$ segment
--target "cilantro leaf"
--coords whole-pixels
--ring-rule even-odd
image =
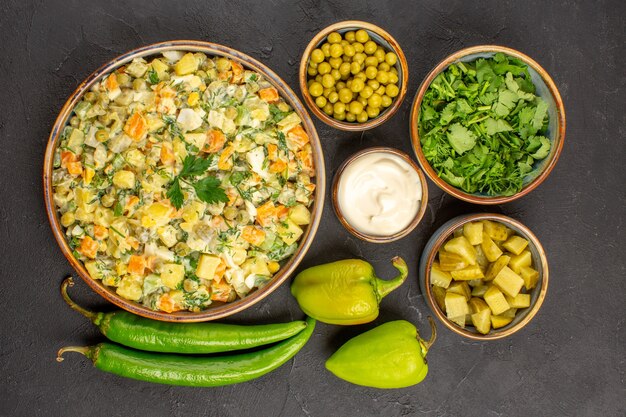
[[[168,190],[166,194],[173,206],[179,209],[183,206],[184,199],[182,191],[178,177],[176,177],[171,185]]]
[[[213,176],[209,176],[204,178],[193,183],[193,187],[199,199],[210,204],[221,202],[227,202],[229,201],[228,197],[225,191],[220,187],[221,181]]]
[[[532,154],[530,156],[536,159],[542,159],[546,157],[548,155],[551,145],[550,141],[545,137],[544,136],[540,136],[538,137],[534,137],[539,139],[540,143],[540,147]]]
[[[462,154],[469,150],[473,148],[476,142],[476,136],[470,131],[465,127],[458,123],[450,125],[449,131],[447,133],[447,137],[450,144],[454,149],[457,153]]]
[[[497,119],[489,118],[484,121],[486,130],[488,135],[495,135],[496,133],[510,131],[513,129],[508,122],[501,119]]]

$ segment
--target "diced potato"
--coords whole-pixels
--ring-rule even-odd
[[[141,226],[147,228],[164,226],[169,222],[172,211],[172,207],[163,203],[159,202],[155,202],[149,206],[144,209],[144,214],[141,218]]]
[[[482,271],[478,265],[472,265],[474,266],[469,266],[461,270],[453,271],[450,272],[451,276],[456,280],[465,280],[463,281],[479,279],[485,276]]]
[[[486,267],[489,265],[489,261],[486,256],[482,248],[482,244],[479,244],[474,246],[475,249],[477,254],[477,263],[482,267]]]
[[[160,276],[163,284],[171,289],[176,289],[179,284],[183,281],[185,274],[185,270],[183,265],[172,263],[167,263],[161,266],[161,272]]]
[[[500,290],[495,286],[491,286],[484,295],[484,299],[495,316],[502,313],[510,308],[504,296]]]
[[[442,287],[437,286],[433,286],[432,289],[433,294],[435,299],[435,301],[441,310],[445,313],[446,312],[445,301],[446,290]]]
[[[126,299],[133,301],[137,301],[143,296],[142,287],[139,281],[130,276],[126,276],[120,280],[119,284],[116,290],[117,294]]]
[[[98,262],[94,261],[87,261],[89,262],[84,262],[84,265],[88,272],[90,276],[94,279],[101,279],[105,276],[104,275],[102,271],[98,266]]]
[[[162,81],[167,77],[169,68],[167,64],[166,64],[158,58],[156,58],[151,61],[151,65],[152,69],[156,72],[160,80]]]
[[[196,275],[200,278],[208,280],[212,280],[215,274],[217,268],[221,261],[219,257],[214,255],[202,254],[199,259],[196,270]]]
[[[113,184],[119,188],[130,189],[135,187],[135,174],[131,171],[125,170],[121,170],[116,172],[113,176]]]
[[[529,242],[525,239],[519,236],[515,235],[508,238],[502,245],[505,249],[516,255],[520,255],[527,246]]]
[[[452,277],[450,273],[446,271],[442,271],[439,266],[438,262],[433,262],[430,274],[430,283],[435,286],[444,288],[448,288],[452,280]]]
[[[515,297],[506,296],[507,301],[509,305],[513,308],[526,308],[530,306],[530,294],[520,293]]]
[[[508,236],[508,228],[504,224],[487,220],[484,220],[483,223],[484,226],[483,231],[492,239],[496,241],[503,241],[507,240]]]
[[[302,204],[297,204],[289,209],[288,217],[297,225],[309,225],[311,218],[311,214],[308,208]]]
[[[491,324],[494,329],[497,329],[505,326],[509,324],[514,319],[511,317],[507,317],[495,315],[491,315]]]
[[[498,247],[487,233],[483,233],[483,240],[481,244],[482,249],[485,255],[489,262],[493,262],[497,260],[502,254],[502,250]]]
[[[96,205],[94,201],[96,197],[95,191],[90,189],[79,187],[77,187],[74,192],[75,197],[75,201],[79,209],[80,209],[87,213],[92,213],[96,209]]]
[[[160,239],[166,247],[170,248],[178,242],[176,235],[176,229],[172,226],[168,225],[168,226],[158,228],[157,233]]]
[[[448,252],[456,254],[460,256],[470,265],[475,265],[477,262],[477,256],[476,252],[474,248],[470,243],[468,239],[464,236],[460,236],[452,239],[444,245],[444,249]]]
[[[77,154],[82,152],[81,148],[85,140],[85,134],[80,130],[74,128],[69,136],[67,143],[67,147],[73,150]]]
[[[465,268],[468,264],[462,257],[456,254],[452,253],[442,250],[440,250],[438,256],[439,254],[439,263],[441,271],[448,271],[459,270]]]
[[[516,297],[519,293],[521,289],[524,284],[524,280],[506,265],[497,275],[493,281],[494,284],[504,293],[512,297]]]
[[[445,302],[447,317],[450,318],[463,317],[463,325],[465,315],[470,314],[470,310],[466,298],[462,295],[458,294],[447,291],[445,298]]]
[[[241,267],[246,275],[252,274],[268,276],[271,276],[271,274],[267,264],[264,260],[258,257],[257,257],[246,260],[241,266]]]
[[[506,266],[507,266],[510,260],[510,257],[506,255],[502,255],[494,262],[489,266],[485,275],[485,281],[489,281],[493,280],[500,271]]]
[[[468,222],[463,227],[463,235],[467,238],[471,245],[477,245],[481,244],[482,240],[483,228],[483,222]]]
[[[464,296],[466,300],[469,300],[471,296],[471,292],[468,284],[464,281],[460,281],[458,282],[453,282],[449,287],[447,291],[452,293],[456,293]]]
[[[482,334],[488,334],[491,328],[491,311],[488,307],[487,309],[481,310],[471,315],[472,323],[478,332]]]
[[[532,267],[532,256],[530,250],[525,250],[520,254],[512,257],[508,265],[512,270],[518,274],[520,273],[522,267]]]
[[[484,310],[490,310],[490,309],[486,302],[482,299],[477,297],[472,297],[469,301],[469,306],[472,313],[477,313]]]
[[[483,297],[489,287],[488,285],[481,285],[474,287],[471,292],[471,296],[476,297]]]
[[[277,229],[277,233],[284,242],[288,245],[290,245],[297,241],[303,233],[303,230],[296,224],[292,220],[288,219],[286,221],[281,223]]]
[[[526,266],[520,267],[520,275],[524,281],[524,285],[527,290],[533,289],[537,285],[539,277],[539,272],[533,268]]]
[[[185,75],[193,73],[198,70],[198,61],[192,53],[187,53],[174,65],[174,69],[177,75],[182,76],[180,75]]]

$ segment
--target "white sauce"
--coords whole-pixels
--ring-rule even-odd
[[[389,236],[399,232],[406,228],[418,213],[422,196],[422,185],[418,174],[410,164],[397,155],[385,152],[377,152],[358,157],[346,166],[339,181],[338,188],[338,202],[340,210],[347,222],[358,231],[368,235],[383,236]]]

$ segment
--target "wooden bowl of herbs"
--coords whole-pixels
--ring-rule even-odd
[[[515,200],[529,193],[545,180],[555,166],[563,147],[566,123],[563,101],[552,78],[537,62],[523,53],[507,47],[492,45],[479,45],[458,51],[441,61],[427,76],[419,88],[412,106],[410,126],[412,145],[417,158],[424,171],[436,185],[449,194],[462,200],[478,204],[500,204]]]

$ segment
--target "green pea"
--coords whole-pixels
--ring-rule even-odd
[[[328,35],[327,40],[330,44],[335,44],[340,43],[342,39],[341,35],[337,32],[332,32]]]
[[[330,49],[330,56],[334,58],[340,57],[343,53],[343,48],[340,44],[334,43],[336,44],[331,44]]]
[[[372,66],[368,66],[365,70],[366,77],[371,80],[372,79],[373,79],[376,77],[377,71],[376,67]]]
[[[386,89],[384,85],[381,85],[377,90],[376,88],[375,93],[381,96],[385,94],[386,93]]]
[[[334,80],[337,81],[341,79],[341,74],[338,69],[333,69],[330,74],[331,74]]]
[[[336,90],[338,91],[346,87],[346,83],[342,81],[336,83]]]
[[[361,113],[363,111],[364,107],[359,101],[351,101],[349,105],[349,111],[354,114],[356,115]]]
[[[377,73],[376,80],[381,84],[387,84],[389,81],[389,77],[388,72],[384,71],[378,71]]]
[[[344,57],[352,57],[355,55],[356,51],[354,47],[350,44],[343,46]]]
[[[321,49],[317,48],[312,51],[310,59],[312,62],[318,64],[324,61],[325,56],[323,51]]]
[[[379,47],[375,50],[374,55],[377,59],[379,63],[381,63],[385,61],[385,52],[383,48],[381,47]]]
[[[345,114],[345,120],[348,122],[355,122],[356,120],[356,115],[351,112],[349,112]]]
[[[334,109],[334,113],[337,114],[341,114],[345,113],[346,108],[345,103],[339,101],[339,102],[334,103],[333,107]]]
[[[390,106],[392,104],[392,100],[389,96],[385,94],[386,95],[382,95],[381,99],[381,103],[382,107],[386,108]]]
[[[397,74],[390,71],[388,74],[389,76],[389,83],[393,84],[397,84],[399,80]]]
[[[368,107],[377,108],[379,108],[381,106],[382,100],[381,96],[379,94],[375,93],[368,98]]]
[[[332,91],[327,98],[328,98],[328,101],[333,104],[337,102],[339,99],[338,93],[336,91]]]
[[[312,83],[309,87],[309,93],[314,97],[318,97],[322,95],[323,93],[323,88],[322,84],[316,81]]]
[[[330,56],[330,45],[329,43],[325,43],[319,48],[321,49],[323,53],[325,58],[331,57]]]
[[[353,96],[353,95],[352,91],[347,88],[343,88],[339,90],[339,100],[343,103],[348,103],[352,100]]]
[[[365,111],[363,111],[357,115],[357,122],[362,123],[366,122],[368,119],[368,113]]]
[[[319,64],[317,69],[318,73],[322,75],[330,73],[331,69],[331,67],[329,63],[327,62],[323,62]]]
[[[345,112],[343,113],[335,113],[333,114],[333,118],[337,119],[337,120],[341,121],[345,120]]]
[[[354,78],[356,78],[360,79],[365,82],[367,79],[366,74],[362,72],[358,72],[358,73],[354,75]]]
[[[350,65],[350,73],[352,74],[356,74],[360,72],[360,64],[357,62],[352,62]]]
[[[364,63],[365,59],[366,59],[366,55],[361,52],[357,52],[352,58],[353,62],[356,62],[360,64]]]
[[[367,41],[364,45],[364,52],[369,55],[371,55],[375,53],[377,49],[378,45],[373,41],[369,40],[371,41]]]
[[[378,65],[378,70],[381,71],[389,71],[390,69],[390,65],[385,62],[383,62]]]
[[[364,45],[361,43],[356,42],[351,45],[355,48],[356,53],[362,53],[364,50]]]
[[[351,89],[351,86],[353,79],[347,79],[349,80],[345,81],[346,88]]]
[[[355,77],[352,81],[350,88],[353,93],[358,93],[363,90],[363,89],[365,85],[364,81],[360,78]]]
[[[350,44],[347,40],[343,39],[342,39],[340,43],[342,46],[343,47],[345,48],[345,46]]]
[[[311,87],[310,86],[314,81],[315,83],[315,79],[311,79],[307,80],[307,87]]]
[[[318,72],[317,69],[313,68],[309,66],[307,70],[307,74],[310,76],[314,76],[317,75]]]
[[[329,65],[330,63],[331,68],[338,69],[343,62],[343,61],[341,58],[337,57],[332,57],[328,59]]]
[[[397,62],[397,56],[396,54],[392,52],[388,52],[385,56],[385,62],[391,66],[394,66]]]
[[[364,106],[362,107],[366,107],[368,103],[367,102],[367,98],[363,97],[360,94],[357,99],[357,101],[361,103]]]
[[[369,118],[374,118],[378,116],[380,112],[379,108],[375,108],[368,106],[366,109],[367,114]]]
[[[348,63],[352,61],[351,57],[346,56],[344,51],[344,55],[341,57],[343,62],[348,62]]]
[[[346,40],[349,42],[354,42],[356,38],[355,33],[354,31],[349,31],[344,34],[345,41]]]
[[[373,90],[377,90],[380,86],[380,84],[377,80],[373,79],[367,81],[367,85],[369,85]]]
[[[386,93],[389,97],[394,98],[399,95],[399,88],[397,85],[393,84],[390,84],[386,86]]]
[[[334,111],[334,108],[332,104],[331,103],[327,103],[324,107],[323,109],[324,113],[330,116],[333,115]]]
[[[318,107],[322,108],[327,104],[327,100],[324,96],[320,96],[316,98],[315,103]]]
[[[322,79],[322,75],[319,74],[315,76],[314,80],[317,82],[321,83]]]
[[[328,88],[329,88],[333,87],[335,83],[335,79],[334,78],[331,74],[325,74],[322,78],[322,83],[323,87]]]
[[[328,97],[333,90],[334,92],[334,88],[325,88],[323,93],[323,97],[328,98]]]
[[[374,93],[373,89],[369,86],[365,86],[359,94],[363,97],[367,99]]]
[[[347,62],[345,62],[341,64],[339,68],[339,72],[341,76],[349,75],[351,71],[351,64]]]
[[[376,58],[377,57],[369,56],[365,59],[365,65],[368,66],[374,66],[374,67],[378,66],[378,62]]]
[[[391,67],[390,72],[395,74],[398,75],[398,71],[396,67]]]
[[[367,42],[369,39],[369,34],[363,29],[358,29],[355,34],[355,38],[358,42],[363,43]]]

